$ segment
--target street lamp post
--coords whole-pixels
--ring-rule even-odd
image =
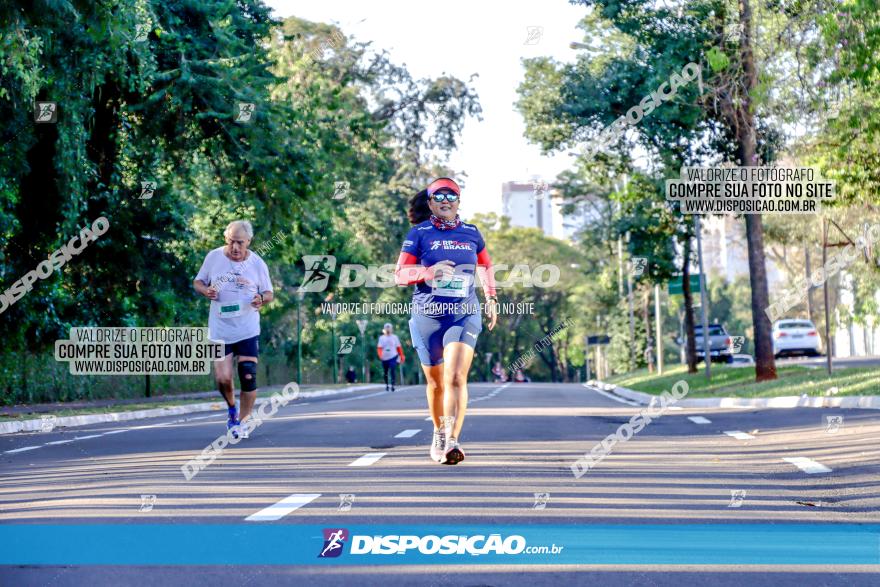
[[[700,286],[701,315],[703,346],[704,350],[705,372],[707,381],[711,379],[711,360],[710,341],[708,329],[707,300],[707,287],[703,264],[701,231],[700,214],[694,214],[694,229],[696,234],[699,272],[700,276],[699,282]]]
[[[368,321],[365,319],[358,319],[357,324],[361,335],[362,359],[362,380],[364,383],[368,383],[367,372],[368,374],[366,359],[366,345],[365,334]]]
[[[299,290],[296,295],[297,303],[296,307],[297,311],[297,376],[296,380],[298,385],[302,385],[302,344],[301,335],[302,331],[301,314],[301,304],[304,299],[305,293],[303,290]]]
[[[336,311],[331,306],[331,349],[333,356],[333,382],[335,385],[338,381],[338,352],[336,346],[336,333],[335,326],[337,315]]]

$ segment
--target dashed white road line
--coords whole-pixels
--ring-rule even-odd
[[[340,399],[332,400],[328,400],[323,403],[339,403],[344,402],[355,401],[378,396],[383,395],[391,392],[386,392],[382,391],[376,393]]]
[[[128,429],[121,429],[119,430],[110,431],[103,434],[107,435],[110,435],[122,433],[128,431]],[[51,444],[53,443],[48,443]]]
[[[41,448],[41,445],[38,445],[34,446],[29,446],[16,449],[9,450],[4,452],[4,454],[10,454],[23,452]]]
[[[833,470],[811,459],[803,457],[791,457],[789,458],[783,458],[783,460],[794,465],[806,473],[810,474],[825,473],[829,473]]]
[[[394,436],[394,438],[411,438],[417,434],[422,430],[418,429],[408,429],[401,432]]]
[[[321,496],[321,494],[293,494],[245,518],[245,521],[275,521],[300,508]]]
[[[748,440],[756,438],[751,435],[738,430],[733,431],[724,431],[724,434],[728,435],[736,439],[741,440]]]
[[[700,416],[692,416],[687,418],[696,424],[707,424],[711,423],[711,421],[704,417]]]
[[[104,435],[102,434],[94,434],[96,435],[91,435],[74,437],[72,440],[82,440],[96,438],[97,438]]]
[[[349,464],[349,466],[356,467],[364,467],[369,466],[379,461],[383,457],[388,453],[367,453]]]
[[[496,388],[485,396],[480,397],[469,400],[469,403],[474,403],[494,398],[496,395],[506,388],[511,385],[511,381],[501,386]]]
[[[54,445],[58,445],[70,443],[74,441],[74,439],[70,439],[66,440],[62,440],[50,442],[46,443],[46,446]]]

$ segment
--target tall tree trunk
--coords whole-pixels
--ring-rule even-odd
[[[653,357],[654,347],[651,325],[650,314],[650,288],[642,293],[642,317],[645,329],[646,350],[645,355],[648,369],[650,373],[654,373],[654,361],[656,361],[656,357]],[[652,360],[648,360],[650,357]]]
[[[755,343],[756,381],[771,380],[777,378],[771,335],[772,326],[765,310],[769,305],[769,296],[767,283],[763,239],[762,215],[746,214],[746,232],[750,273],[751,299]],[[740,21],[742,25],[741,46],[741,59],[743,66],[743,75],[742,84],[744,88],[742,99],[734,106],[737,149],[741,166],[754,166],[757,162],[757,143],[751,95],[757,84],[757,77],[751,41],[752,29],[752,13],[749,0],[740,0]]]
[[[692,293],[690,287],[690,278],[691,238],[686,237],[684,244],[682,267],[682,286],[685,309],[685,327],[686,349],[686,356],[689,373],[696,373],[697,371],[695,334],[694,329],[694,316],[692,304]]]

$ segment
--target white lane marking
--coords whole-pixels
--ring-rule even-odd
[[[382,391],[377,393],[364,395],[355,397],[332,400],[328,400],[323,403],[335,403],[352,401],[364,399],[378,396],[383,395],[391,392],[386,392]]]
[[[810,474],[823,473],[829,473],[833,470],[811,459],[803,457],[792,457],[790,458],[783,458],[783,460],[794,465],[806,473]]]
[[[491,392],[485,396],[480,397],[469,400],[469,403],[472,403],[486,400],[494,397],[504,389],[511,385],[511,381],[501,386],[496,388]]]
[[[104,435],[102,434],[97,434],[95,435],[79,436],[72,439],[73,440],[81,440],[95,438],[102,436]]]
[[[408,429],[401,432],[394,436],[394,438],[410,438],[417,434],[422,430],[418,429]]]
[[[356,467],[362,467],[369,466],[373,464],[378,461],[388,453],[367,453],[349,464],[349,466]]]
[[[58,441],[49,442],[44,446],[57,445],[58,445],[70,443],[74,441],[74,439],[70,439],[66,440],[62,440]]]
[[[432,421],[432,417],[430,416],[426,418],[425,417],[425,421]]]
[[[190,421],[199,420],[218,417],[221,415],[219,414],[212,414],[207,416],[193,417],[187,418],[183,421]]]
[[[119,430],[110,431],[103,434],[108,435],[123,433],[128,431],[128,429],[121,429]]]
[[[293,494],[245,518],[245,521],[275,521],[318,498],[322,494]]]
[[[637,402],[624,398],[614,395],[594,387],[592,387],[587,384],[583,384],[583,386],[609,399],[632,406],[638,406],[642,405]]]
[[[41,446],[27,446],[29,447],[24,447],[16,449],[5,451],[4,454],[10,454],[23,452],[41,448]]]
[[[704,417],[700,416],[693,416],[687,418],[696,424],[707,424],[711,423],[711,421]]]
[[[738,430],[733,431],[724,431],[724,434],[728,435],[736,439],[741,440],[748,440],[756,438],[751,435]]]

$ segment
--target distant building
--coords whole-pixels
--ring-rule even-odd
[[[704,269],[709,277],[718,276],[731,283],[736,277],[749,275],[748,251],[745,230],[745,223],[743,219],[728,215],[722,216],[705,216],[701,218],[703,257]],[[765,261],[768,285],[771,289],[783,279],[782,274],[769,257]]]
[[[545,235],[553,236],[553,213],[550,192],[547,183],[538,181],[526,183],[515,182],[511,181],[502,184],[502,214],[510,219],[511,225],[516,226],[542,229]]]
[[[566,215],[562,214],[563,200],[549,186],[549,182],[534,177],[531,182],[506,182],[502,184],[502,215],[507,216],[513,226],[539,228],[545,235],[565,240],[575,240],[576,234],[581,230],[594,214],[590,206],[586,203],[575,204],[571,213]]]

